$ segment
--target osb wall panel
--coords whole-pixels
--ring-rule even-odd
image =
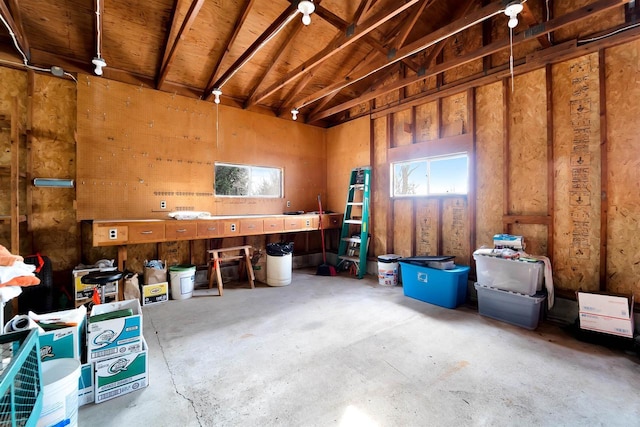
[[[430,141],[438,139],[438,105],[436,101],[435,101],[419,105],[415,107],[415,126],[416,142],[421,142]]]
[[[317,194],[325,192],[326,166],[324,130],[306,125],[220,105],[217,111],[215,104],[82,75],[78,84],[78,185],[78,219],[163,218],[170,211],[188,209],[206,211],[216,214],[280,213],[286,210],[286,199],[299,210],[314,210],[317,202]],[[213,197],[213,170],[215,161],[284,168],[284,198],[268,199]],[[160,211],[160,200],[168,202],[166,211]]]
[[[442,199],[442,254],[451,255],[456,256],[456,263],[464,265],[469,265],[470,258],[469,235],[469,214],[468,205],[466,197],[456,197]]]
[[[0,114],[11,114],[14,99],[16,96],[18,100],[19,116],[19,121],[24,128],[26,121],[26,92],[27,84],[26,73],[14,70],[8,68],[0,67]],[[10,199],[10,182],[9,167],[11,163],[11,136],[10,127],[0,129],[0,167],[8,169],[0,169],[0,215],[10,215],[11,210]],[[11,230],[12,224],[0,224],[0,244],[11,250]],[[21,213],[25,212],[24,195],[24,191],[21,191],[20,208]],[[31,251],[24,244],[27,239],[21,239],[21,248],[20,252],[24,254],[23,249]],[[23,164],[27,154],[23,148],[19,154]],[[25,236],[21,226],[20,235]],[[21,143],[24,147],[24,138],[22,138]],[[22,172],[24,172],[24,166],[22,166]],[[27,184],[22,183],[23,186]]]
[[[419,94],[436,88],[437,84],[437,80],[436,76],[430,76],[432,77],[425,78],[409,85],[405,87],[405,97],[411,97]],[[407,76],[414,76],[417,74],[409,69],[407,72]]]
[[[387,254],[389,249],[387,245],[387,234],[388,230],[387,225],[388,217],[393,214],[389,211],[390,206],[389,187],[389,167],[387,163],[388,134],[387,117],[378,118],[373,121],[373,160],[371,196],[371,235],[369,253],[373,255]]]
[[[443,61],[448,62],[454,60],[465,53],[478,49],[482,47],[482,25],[476,25],[469,29],[455,35],[444,41],[445,45],[443,52]],[[483,70],[483,61],[479,59],[454,68],[443,73],[443,81],[445,84],[454,82],[461,79],[465,78],[480,72]]]
[[[542,69],[515,78],[515,88],[513,92],[509,88],[509,146],[510,150],[509,175],[509,194],[510,200],[509,213],[513,215],[546,215],[548,206],[547,197],[547,146],[546,92],[546,71]]]
[[[502,219],[503,211],[503,192],[504,184],[503,173],[505,160],[503,154],[503,97],[502,82],[492,84],[476,89],[476,249],[482,246],[493,247],[493,235],[503,231]]]
[[[322,200],[324,209],[336,212],[344,212],[350,179],[350,173],[353,168],[370,165],[371,123],[369,117],[363,117],[327,130],[327,158],[332,160],[327,163],[327,196]],[[291,207],[296,210],[295,206]]]
[[[511,234],[524,236],[524,240],[526,247],[526,252],[533,255],[548,255],[548,230],[546,225],[534,224],[511,224],[510,231]],[[555,282],[554,282],[554,286],[559,287]]]
[[[624,8],[618,7],[609,11],[601,13],[572,25],[560,29],[554,32],[554,41],[559,42],[577,38],[580,39],[584,37],[616,26],[624,23]],[[593,3],[593,0],[565,0],[563,1],[557,1],[552,3],[554,8],[553,15],[558,17],[582,7]]]
[[[601,173],[600,136],[600,91],[598,54],[592,54],[552,66],[554,145],[555,197],[554,222],[554,284],[563,289],[594,291],[599,289],[600,240],[600,177]],[[527,239],[527,250],[532,252]]]
[[[442,128],[440,132],[440,137],[445,137],[461,135],[467,133],[469,128],[468,122],[467,99],[467,92],[459,93],[442,99]]]
[[[638,120],[640,89],[637,78],[640,74],[640,41],[636,41],[610,49],[605,52],[607,98],[606,102],[607,114],[608,208],[607,275],[608,279],[607,290],[615,292],[634,292],[640,295],[640,243],[638,239],[638,223],[640,219],[640,163],[638,140],[640,133],[640,124]]]
[[[64,178],[76,179],[76,146],[74,136],[76,125],[76,84],[72,81],[44,75],[35,74],[33,84],[31,157],[34,177]],[[41,188],[31,187],[32,201],[32,214],[30,220],[33,231],[34,250],[50,257],[54,270],[72,269],[77,265],[79,258],[79,231],[74,204],[76,196],[74,189],[54,188]]]
[[[432,199],[420,198],[415,201],[416,222],[415,241],[416,251],[415,255],[438,255],[438,245],[440,225],[439,220],[439,210],[440,202],[436,199]]]
[[[410,108],[392,114],[393,126],[393,140],[391,144],[392,147],[410,145],[413,141],[413,131],[414,127],[413,118],[413,110]]]
[[[414,236],[415,230],[413,208],[413,199],[396,199],[391,202],[394,204],[393,231],[393,237],[394,253],[403,257],[413,256],[413,248],[412,241]]]
[[[398,102],[400,98],[400,90],[395,90],[374,98],[374,104],[376,108],[382,107]],[[382,81],[378,86],[384,87],[384,86],[400,80],[400,74],[399,67],[400,66],[396,65],[391,67]]]

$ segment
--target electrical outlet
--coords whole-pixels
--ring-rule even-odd
[[[166,201],[162,200],[160,203],[160,209],[166,209]]]
[[[306,227],[310,227],[311,226],[311,222],[308,218],[306,221]]]
[[[236,230],[236,225],[235,223],[231,223],[230,226],[230,228],[231,232],[235,232]]]
[[[110,240],[114,240],[117,239],[117,229],[113,228],[111,229],[109,229],[109,238]]]
[[[291,202],[288,200],[286,203],[287,208],[290,208],[291,206]]]

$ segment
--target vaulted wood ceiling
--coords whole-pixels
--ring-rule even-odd
[[[61,73],[60,67],[69,73],[93,73],[92,59],[99,53],[106,63],[103,76],[110,79],[202,99],[213,102],[212,89],[221,88],[221,103],[291,118],[291,109],[300,109],[300,120],[322,125],[330,125],[349,119],[351,108],[363,104],[370,110],[376,97],[390,91],[398,91],[425,78],[437,78],[436,87],[445,84],[441,74],[474,61],[480,65],[475,77],[508,68],[509,36],[505,6],[514,1],[464,0],[314,0],[315,9],[309,26],[303,25],[295,0],[0,0],[0,11],[4,22],[0,26],[0,64],[19,67],[26,61],[30,66]],[[554,33],[574,24],[612,11],[622,17],[617,25],[621,28],[636,19],[635,2],[627,0],[567,0],[562,15],[554,16],[554,0],[518,0],[524,7],[513,37],[514,45],[527,45],[515,51],[515,65],[523,64],[527,55],[560,49],[577,49],[576,43],[565,47],[566,41]]]

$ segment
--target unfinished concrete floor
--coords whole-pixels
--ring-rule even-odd
[[[144,308],[144,334],[150,350],[149,387],[104,403],[87,405],[79,409],[79,426],[462,426],[485,425],[496,426],[529,425],[569,426],[588,425],[625,426],[640,425],[640,360],[639,356],[576,340],[555,325],[545,322],[534,332],[480,316],[471,305],[450,310],[405,297],[401,287],[380,287],[373,276],[360,280],[349,277],[316,277],[315,270],[294,270],[292,285],[281,287],[258,286],[254,291],[238,284],[226,289],[223,297],[199,296]]]

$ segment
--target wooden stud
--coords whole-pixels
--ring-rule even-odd
[[[601,291],[606,291],[608,288],[607,277],[607,270],[608,266],[607,259],[607,246],[608,232],[607,228],[608,222],[608,159],[607,155],[608,145],[607,115],[606,107],[607,103],[606,76],[606,60],[604,50],[599,50],[599,78],[600,100],[600,149],[601,175],[600,173],[601,191],[600,220],[600,251],[599,282]]]
[[[19,160],[20,140],[20,120],[18,104],[18,100],[15,96],[12,101],[11,120],[11,131],[10,142],[11,158],[10,181],[10,202],[11,206],[10,210],[11,222],[11,252],[14,254],[20,254],[20,235],[19,231],[20,227],[19,220],[20,215],[19,210],[19,170],[20,164]]]
[[[469,168],[468,172],[469,174],[468,183],[469,187],[467,192],[468,208],[469,246],[470,251],[468,261],[469,265],[473,265],[474,260],[472,255],[476,242],[476,203],[477,191],[476,187],[477,183],[476,178],[476,131],[477,133],[475,108],[476,104],[475,89],[471,88],[467,92],[467,100],[468,128],[472,138],[471,149],[468,153]]]
[[[503,101],[504,105],[503,114],[503,157],[504,161],[503,176],[503,215],[508,217],[510,210],[509,183],[510,153],[509,139],[510,119],[510,107],[509,82],[508,78],[503,78]],[[508,233],[510,229],[509,224],[504,224],[503,232]]]
[[[547,207],[547,211],[550,219],[547,224],[547,256],[553,266],[554,244],[554,223],[553,219],[555,210],[554,207],[555,195],[554,140],[554,123],[553,119],[554,115],[553,102],[553,77],[551,65],[546,65],[546,94],[547,116]]]

